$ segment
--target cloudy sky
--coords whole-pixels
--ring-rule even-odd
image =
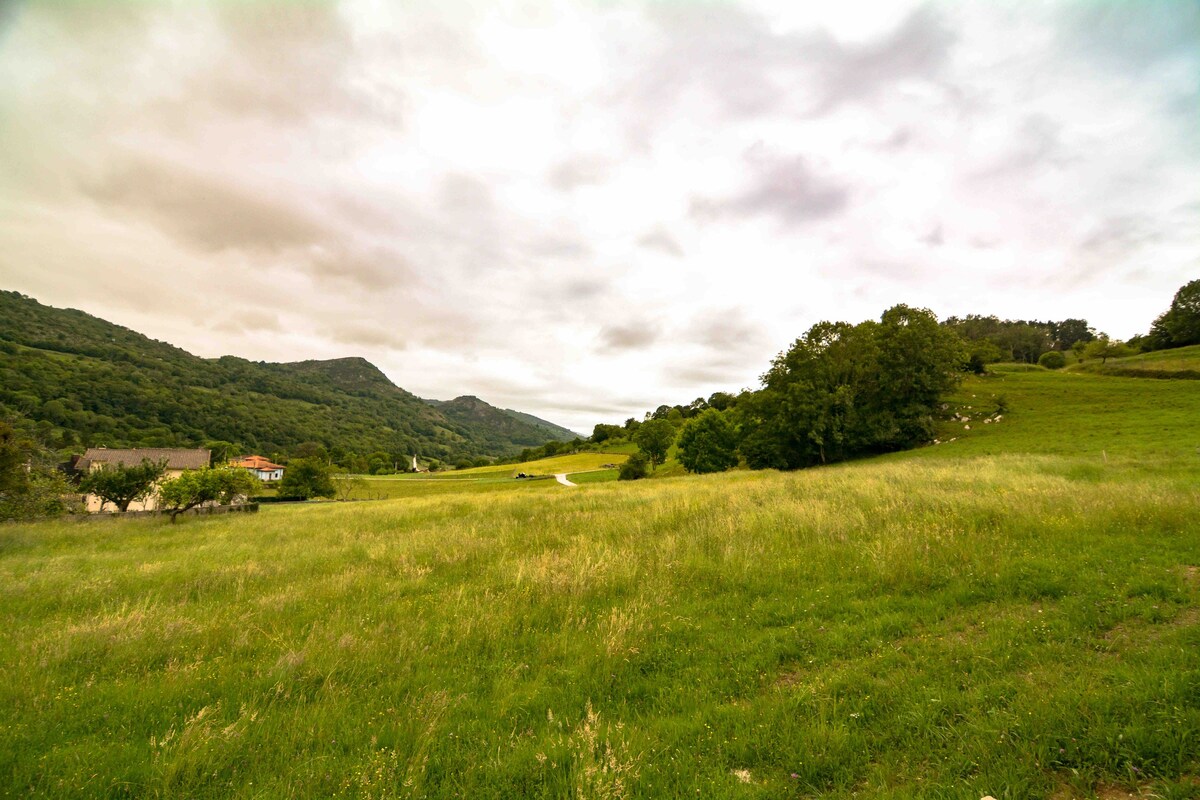
[[[1181,284],[1200,276],[1200,0],[1082,3],[619,2],[131,2],[8,2],[0,2],[0,288],[17,289],[51,305],[76,307],[208,357],[224,354],[278,361],[362,355],[411,392],[442,399],[468,393],[585,431],[657,406],[754,385],[772,357],[819,319],[861,321],[898,302],[929,307],[941,317],[976,313],[1025,318],[1079,317],[1121,339],[1145,330]]]

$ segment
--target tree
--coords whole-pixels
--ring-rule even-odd
[[[1103,366],[1109,358],[1124,358],[1133,354],[1133,350],[1122,342],[1118,340],[1111,340],[1104,335],[1087,344],[1084,350],[1084,358],[1100,358]]]
[[[600,423],[595,425],[591,439],[592,443],[601,443],[608,440],[617,438],[624,434],[624,430],[620,426]]]
[[[117,507],[120,512],[126,512],[131,503],[145,499],[153,493],[157,482],[165,472],[166,461],[154,462],[144,458],[139,465],[127,466],[122,464],[112,465],[106,464],[99,469],[89,473],[81,480],[80,487],[83,492],[93,494],[100,498],[103,503],[111,503]]]
[[[63,474],[54,468],[51,454],[7,422],[0,421],[0,520],[30,519],[61,514],[68,510],[67,498],[72,492],[72,488]]]
[[[673,443],[675,438],[675,427],[666,418],[666,414],[661,418],[653,418],[643,423],[633,435],[634,441],[645,454],[655,468],[665,462],[670,447]]]
[[[1152,325],[1149,337],[1153,349],[1162,349],[1180,347],[1200,343],[1200,278],[1186,284],[1177,291],[1168,310],[1158,317]]]
[[[211,502],[226,504],[235,502],[238,497],[249,495],[258,488],[258,480],[246,470],[239,468],[220,467],[185,471],[179,476],[163,483],[158,489],[161,505],[170,512],[172,524],[184,512]]]
[[[290,460],[279,486],[278,493],[281,497],[293,497],[307,500],[313,497],[335,497],[336,491],[329,467],[318,458],[299,458]]]
[[[738,464],[737,433],[725,415],[718,411],[710,408],[685,423],[679,435],[678,446],[678,459],[687,471],[695,473],[722,472]]]
[[[775,360],[763,379],[763,390],[739,401],[736,408],[742,439],[739,449],[751,467],[793,469],[862,455],[908,448],[932,438],[935,408],[942,397],[957,384],[965,357],[965,346],[952,327],[939,325],[932,312],[900,305],[886,311],[877,322],[869,321],[858,324],[822,322],[815,325]]]
[[[636,480],[644,478],[649,474],[649,462],[645,453],[639,450],[630,456],[620,467],[618,473],[618,480],[624,481],[629,480]]]
[[[28,482],[28,466],[36,446],[33,441],[19,432],[11,425],[0,420],[0,499],[16,495],[25,490]]]
[[[293,456],[297,458],[316,459],[327,462],[329,459],[329,455],[325,446],[319,442],[309,441],[300,444],[296,446],[293,452]]]
[[[214,440],[205,443],[205,447],[210,450],[210,466],[222,466],[232,459],[240,455],[242,451],[240,445],[230,442],[222,440]]]
[[[736,402],[736,397],[729,393],[717,391],[710,395],[707,401],[707,406],[720,411],[724,411],[732,407]]]
[[[335,498],[339,501],[348,501],[367,493],[368,485],[367,481],[353,474],[342,474],[334,476]]]
[[[1096,338],[1096,331],[1089,326],[1086,320],[1071,318],[1053,324],[1054,346],[1059,350],[1069,350],[1078,342],[1087,343]]]

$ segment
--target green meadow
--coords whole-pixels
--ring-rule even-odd
[[[793,473],[747,471],[614,483],[603,462],[552,470],[532,465],[363,483],[403,489],[380,502],[266,506],[254,516],[40,523],[0,526],[0,794],[16,797],[709,798],[1198,798],[1200,790],[1200,381],[1143,379],[1012,367],[966,382],[949,403],[937,443],[914,451]],[[521,470],[598,476],[576,488],[508,477]]]
[[[517,464],[498,465],[439,473],[403,474],[384,476],[354,476],[340,479],[349,481],[348,494],[350,500],[376,500],[435,496],[447,494],[550,490],[555,491],[563,489],[554,479],[555,474],[566,474],[576,484],[616,481],[617,469],[612,467],[625,461],[630,453],[615,448],[612,452],[587,452],[564,455]],[[517,478],[518,473],[524,473],[533,478]]]
[[[1092,360],[1078,365],[1072,365],[1071,369],[1116,376],[1200,379],[1200,345],[1149,352],[1121,359],[1110,359],[1105,363]]]

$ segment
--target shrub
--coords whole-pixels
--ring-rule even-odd
[[[1055,370],[1060,369],[1066,366],[1066,358],[1062,352],[1053,350],[1043,353],[1038,360],[1038,364],[1043,367],[1048,369]]]
[[[621,465],[618,475],[618,480],[635,480],[645,478],[649,473],[649,459],[641,450],[633,454]]]

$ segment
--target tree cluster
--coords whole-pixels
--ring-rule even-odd
[[[725,471],[744,460],[749,467],[791,469],[912,447],[931,440],[937,406],[960,379],[968,350],[953,328],[941,325],[930,311],[900,305],[887,310],[879,320],[860,323],[824,322],[817,324],[774,361],[759,390],[739,394],[716,393],[707,401],[700,399],[687,407],[662,405],[641,422],[629,420],[625,426],[597,425],[592,442],[629,438],[639,445],[639,463],[628,466],[629,478],[643,472],[641,459],[651,468],[664,462],[670,447],[676,444],[679,463],[692,473]]]
[[[1155,320],[1148,335],[1142,338],[1140,344],[1147,350],[1167,349],[1200,344],[1200,278],[1185,284],[1176,292],[1168,309]]]
[[[818,323],[775,360],[765,377],[763,389],[737,406],[741,423],[741,451],[750,467],[792,469],[865,455],[909,448],[932,439],[936,404],[958,383],[965,354],[963,343],[952,329],[939,325],[932,312],[900,305],[885,311],[879,322],[847,323]]]
[[[18,419],[11,421],[0,420],[0,521],[19,520],[58,515],[75,510],[72,498],[76,493],[63,472],[57,469],[51,452],[20,424],[27,421]]]
[[[1046,352],[1071,350],[1077,343],[1087,344],[1099,335],[1084,319],[1071,318],[1060,321],[1016,320],[1002,320],[995,316],[968,315],[964,317],[949,317],[941,324],[953,330],[967,343],[969,367],[974,371],[983,372],[985,364],[1003,361],[1034,363]]]

